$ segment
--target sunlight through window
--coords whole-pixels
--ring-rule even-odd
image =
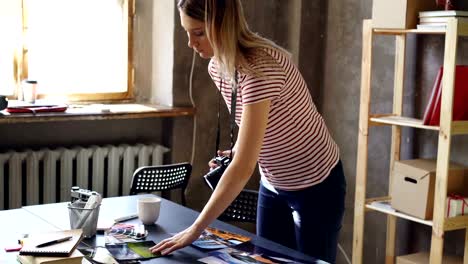
[[[27,46],[28,50],[28,78],[39,81],[39,93],[46,94],[77,94],[127,92],[127,63],[128,59],[127,46],[127,32],[126,15],[123,11],[123,1],[119,0],[40,0],[28,0],[26,6],[28,10]]]
[[[21,46],[21,0],[0,0],[0,34],[1,38],[0,45],[0,95],[6,95],[10,96],[14,95],[16,89],[15,78],[15,53],[20,52]]]
[[[85,99],[112,99],[127,98],[129,89],[129,35],[129,24],[131,20],[129,9],[129,0],[0,0],[0,35],[7,36],[8,41],[0,41],[0,94],[5,93],[14,94],[16,88],[15,75],[14,58],[16,54],[20,54],[19,59],[18,71],[23,73],[16,75],[20,79],[26,78],[38,81],[38,92],[40,97],[63,97]]]

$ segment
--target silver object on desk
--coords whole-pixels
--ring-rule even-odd
[[[88,238],[92,237],[96,234],[97,228],[97,223],[99,215],[100,204],[98,204],[92,208],[85,208],[87,203],[78,201],[76,202],[68,204],[69,213],[70,221],[70,229],[83,229],[83,237]]]
[[[71,229],[83,229],[83,236],[86,238],[92,237],[96,234],[97,230],[97,224],[99,215],[99,211],[102,199],[101,195],[97,192],[79,189],[78,187],[73,187],[71,191],[72,202],[68,204],[70,223]]]

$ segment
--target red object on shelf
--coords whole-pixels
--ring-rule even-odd
[[[67,110],[68,106],[66,105],[36,105],[34,106],[16,106],[8,107],[7,106],[6,111],[10,113],[38,113],[57,112],[63,112]]]
[[[453,121],[468,120],[468,104],[465,102],[468,102],[468,66],[464,65],[457,65],[455,71],[454,91],[453,106]],[[433,89],[431,97],[426,108],[426,111],[423,120],[424,125],[438,126],[440,123],[440,114],[441,108],[442,90],[443,80],[442,82],[443,72],[443,67],[441,67]]]
[[[428,104],[427,104],[425,112],[423,118],[423,124],[428,126],[432,117],[435,106],[436,100],[439,93],[440,85],[441,84],[443,68],[441,67],[439,70],[435,80],[434,84]]]

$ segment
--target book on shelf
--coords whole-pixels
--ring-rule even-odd
[[[420,16],[419,19],[419,24],[417,25],[417,29],[445,29],[448,21],[449,21],[449,19],[454,17],[461,18],[467,18],[468,20],[468,16]],[[468,11],[460,11],[462,12],[466,12],[468,15]],[[439,11],[434,11],[437,12],[441,12]]]
[[[66,257],[70,256],[80,242],[83,234],[82,229],[75,229],[71,230],[56,231],[43,233],[30,234],[23,242],[23,248],[19,251],[19,255],[43,256],[54,257]],[[71,237],[70,239],[60,242],[44,246],[39,246],[42,244],[61,239],[66,238]]]
[[[468,120],[468,104],[465,103],[468,102],[468,65],[457,65],[455,68],[454,95],[453,100],[453,108],[452,117],[454,121]],[[443,85],[443,67],[441,67],[440,72],[440,81],[438,85],[434,85],[432,94],[435,88],[435,96],[431,96],[430,100],[428,103],[428,108],[433,104],[431,117],[423,120],[423,125],[438,126],[440,123],[440,116]]]
[[[53,257],[39,256],[21,255],[17,255],[17,260],[22,264],[81,264],[84,256],[83,255],[79,250],[74,250],[69,257]]]
[[[237,245],[251,240],[251,238],[246,236],[210,227],[207,227],[202,233],[198,239],[192,242],[192,246],[202,249],[208,250],[213,249],[219,249]]]
[[[422,17],[418,19],[421,24],[430,23],[442,23],[446,24],[451,17]]]
[[[435,11],[425,11],[419,12],[419,18],[434,17],[468,17],[468,11],[454,10],[439,10]]]
[[[449,17],[420,17],[419,20],[420,24],[433,23],[444,23],[444,24],[448,22]]]
[[[419,24],[417,25],[417,29],[422,30],[445,30],[447,26],[447,24],[445,23],[426,23],[424,24]]]

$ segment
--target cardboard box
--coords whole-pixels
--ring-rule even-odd
[[[396,161],[394,164],[394,172],[392,181],[391,206],[395,209],[404,213],[423,219],[432,219],[434,202],[436,167],[436,160],[424,159]],[[449,173],[447,183],[447,194],[453,193],[461,195],[465,195],[468,189],[467,186],[468,180],[464,181],[467,168],[461,165],[451,163],[449,167]]]
[[[418,253],[401,256],[397,256],[396,260],[396,264],[426,264],[430,262],[429,260],[430,256],[429,253],[425,252],[422,252]],[[450,256],[443,256],[443,259],[442,263],[445,264],[461,264],[463,263],[463,259],[462,257]]]
[[[418,17],[420,11],[429,11],[438,9],[435,0],[373,0],[372,15],[373,27],[376,28],[399,29],[415,29],[418,23],[419,18]]]

